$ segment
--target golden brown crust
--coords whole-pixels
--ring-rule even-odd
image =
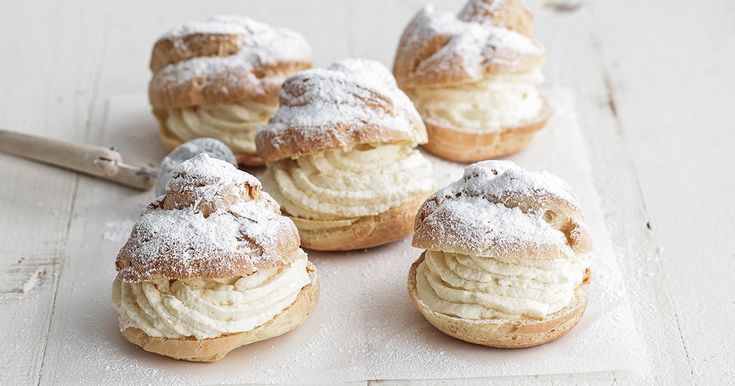
[[[361,124],[359,130],[354,130],[355,126],[354,122],[342,122],[333,124],[317,126],[313,126],[306,130],[302,127],[292,127],[277,131],[258,131],[256,138],[256,146],[260,157],[266,161],[276,161],[290,157],[296,157],[333,150],[349,151],[356,146],[362,144],[407,143],[416,143],[416,139],[404,132],[391,127],[368,123]],[[314,135],[308,131],[313,130],[321,134]],[[423,121],[419,126],[425,131]]]
[[[433,311],[420,300],[416,286],[416,273],[418,267],[424,259],[424,253],[412,265],[408,275],[408,289],[409,295],[417,308],[426,319],[435,327],[447,335],[463,341],[495,348],[525,348],[544,344],[555,340],[564,335],[576,325],[581,318],[586,308],[588,301],[587,295],[579,288],[575,291],[575,297],[571,304],[562,309],[539,320],[532,319],[510,320],[495,319],[479,320],[469,320]]]
[[[426,197],[422,195],[408,203],[374,216],[366,216],[362,217],[350,226],[313,230],[299,229],[302,247],[309,249],[323,251],[344,251],[368,248],[386,244],[400,240],[411,234],[417,209]]]
[[[469,0],[459,14],[459,19],[466,21],[473,21],[490,24],[517,32],[529,37],[533,37],[533,24],[534,18],[532,12],[527,8],[522,0]]]
[[[253,154],[236,154],[236,159],[239,165],[250,167],[261,167],[265,165],[264,161],[257,155]]]
[[[522,150],[532,138],[534,133],[545,126],[551,115],[551,109],[545,101],[544,108],[535,119],[520,126],[503,128],[497,131],[465,131],[456,129],[438,124],[429,117],[424,118],[429,138],[429,142],[423,145],[427,151],[441,158],[457,162],[474,162],[506,156]]]
[[[289,74],[312,67],[310,62],[299,62],[259,67],[257,72],[246,66],[229,66],[211,74],[197,74],[191,77],[174,80],[167,78],[154,76],[149,86],[149,100],[154,109],[165,109],[184,108],[206,104],[221,103],[235,103],[245,101],[252,101],[265,104],[276,105],[281,84]]]
[[[279,206],[267,193],[262,192],[260,182],[252,176],[237,169],[227,162],[210,158],[204,153],[182,163],[172,175],[165,194],[150,204],[134,227],[128,240],[118,253],[116,264],[119,280],[126,282],[135,282],[158,279],[217,278],[247,275],[261,269],[284,266],[290,263],[297,254],[299,247],[298,231],[292,221],[281,215]]]
[[[233,350],[239,347],[281,335],[286,333],[296,328],[312,314],[315,309],[319,295],[319,283],[315,269],[310,262],[307,268],[311,278],[311,284],[303,287],[295,301],[287,308],[268,322],[250,331],[241,333],[224,335],[214,338],[198,340],[192,337],[182,338],[168,338],[150,337],[141,330],[136,328],[126,328],[121,334],[130,342],[141,347],[146,351],[180,360],[199,362],[212,362],[220,360]]]
[[[544,48],[531,36],[525,36],[521,33],[530,32],[529,27],[523,26],[532,21],[527,9],[518,2],[514,2],[495,11],[485,12],[482,7],[472,9],[471,4],[480,2],[470,2],[458,18],[449,14],[437,13],[432,6],[428,6],[418,13],[405,29],[399,43],[394,61],[393,72],[400,87],[408,91],[413,88],[425,86],[449,86],[475,82],[499,74],[528,72],[538,67],[543,62],[545,55]],[[502,27],[513,27],[517,32]]]
[[[190,59],[196,57],[223,57],[232,55],[238,52],[243,44],[241,35],[235,34],[192,33],[194,34],[177,37],[168,35],[161,38],[155,43],[152,51],[150,65],[151,71],[155,73],[165,66]]]
[[[247,18],[232,16],[212,17],[204,22],[189,23],[178,27],[161,38],[155,44],[152,52],[150,65],[153,75],[149,87],[149,100],[154,109],[166,109],[181,108],[214,103],[233,103],[251,100],[276,105],[280,85],[289,74],[312,66],[311,49],[302,36],[290,30],[274,28]]]
[[[267,125],[259,126],[256,138],[256,147],[261,158],[267,162],[332,150],[348,151],[361,144],[404,143],[415,144],[424,143],[427,139],[424,123],[410,100],[397,86],[390,72],[381,64],[375,61],[356,59],[346,59],[333,64],[326,69],[317,69],[300,72],[290,77],[283,83],[278,110]]]

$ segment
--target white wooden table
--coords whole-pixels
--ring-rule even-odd
[[[529,1],[536,14],[537,33],[550,52],[545,70],[550,86],[568,86],[576,92],[578,113],[597,187],[627,283],[627,289],[652,370],[643,374],[623,372],[473,380],[480,384],[493,382],[518,384],[593,383],[732,384],[735,380],[735,170],[735,2],[731,0],[693,1],[585,1],[575,10],[538,1]],[[390,65],[401,30],[425,0],[380,1],[296,0],[111,2],[90,0],[54,1],[4,0],[0,7],[0,127],[76,141],[101,143],[106,102],[110,95],[144,93],[149,75],[147,64],[152,43],[159,34],[178,23],[220,13],[237,13],[302,32],[313,46],[318,67],[347,56],[375,58]],[[96,180],[0,154],[0,347],[0,384],[49,384],[49,365],[61,351],[47,338],[61,332],[54,318],[58,294],[73,281],[64,272],[82,242],[80,230],[95,197],[111,187]],[[464,1],[434,1],[440,9],[457,10]]]

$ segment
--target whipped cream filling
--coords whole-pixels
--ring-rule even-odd
[[[322,227],[348,226],[362,216],[373,216],[416,199],[418,194],[428,195],[434,188],[431,164],[419,151],[408,145],[389,144],[372,146],[364,145],[347,152],[341,151],[330,151],[270,163],[263,179],[264,186],[301,229],[316,229]]]
[[[250,331],[271,320],[294,302],[302,288],[311,282],[307,269],[307,255],[300,249],[298,257],[285,267],[261,270],[249,275],[222,279],[193,279],[171,280],[163,279],[152,281],[133,283],[114,281],[112,292],[113,304],[119,314],[121,331],[129,327],[141,329],[148,335],[154,337],[177,338],[193,336],[198,339],[214,338],[220,335]]]
[[[581,285],[588,264],[586,255],[564,256],[552,259],[514,259],[494,257],[482,257],[427,250],[424,259],[417,269],[416,284],[418,295],[421,301],[434,311],[467,319],[540,319],[560,310],[571,303],[575,296],[575,289]]]
[[[234,153],[256,154],[255,139],[257,126],[267,123],[270,117],[279,106],[251,101],[245,101],[237,103],[222,103],[208,104],[186,108],[169,110],[166,123],[169,130],[183,141],[204,137],[217,138],[230,146]]]
[[[519,126],[536,119],[545,107],[537,86],[543,82],[543,75],[538,71],[526,73],[498,75],[478,82],[451,87],[418,87],[409,93],[417,108],[425,118],[433,121],[438,125],[471,132],[494,131]]]

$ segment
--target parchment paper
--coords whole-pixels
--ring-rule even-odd
[[[99,183],[88,212],[79,256],[71,256],[63,275],[73,275],[74,283],[58,311],[62,320],[63,343],[57,363],[54,380],[59,383],[94,384],[104,383],[173,384],[328,382],[377,379],[412,379],[478,377],[586,372],[635,368],[645,361],[623,290],[624,286],[594,188],[570,93],[562,90],[549,94],[556,113],[548,126],[537,135],[528,148],[510,159],[530,170],[546,169],[567,181],[576,192],[584,209],[596,249],[592,259],[592,283],[585,288],[590,297],[590,304],[579,325],[561,339],[540,347],[518,350],[495,350],[458,341],[444,335],[430,325],[413,306],[406,292],[407,271],[420,252],[410,246],[410,238],[387,246],[347,253],[308,252],[321,277],[321,296],[316,313],[298,329],[286,335],[238,349],[217,364],[203,364],[180,362],[148,353],[127,342],[119,333],[116,314],[110,302],[110,287],[115,275],[114,258],[144,206],[153,199],[153,192],[138,193],[128,189]],[[114,96],[109,102],[104,144],[114,145],[122,152],[137,160],[159,162],[166,153],[157,137],[158,130],[145,96]],[[443,161],[429,156],[435,167],[438,188],[462,176],[463,165]]]

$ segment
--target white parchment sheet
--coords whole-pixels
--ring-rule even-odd
[[[530,170],[546,169],[567,181],[576,192],[584,210],[596,249],[591,261],[592,281],[586,288],[590,298],[589,306],[579,325],[561,339],[540,347],[517,350],[497,350],[469,344],[449,338],[431,326],[413,306],[406,292],[407,271],[420,252],[410,246],[410,238],[387,246],[347,253],[308,252],[321,278],[321,297],[315,314],[298,329],[284,336],[237,349],[218,363],[206,364],[180,362],[148,353],[127,342],[119,333],[116,314],[110,302],[110,288],[115,275],[114,260],[130,229],[146,204],[153,199],[153,191],[140,193],[124,188],[100,186],[91,196],[78,255],[69,257],[63,273],[61,291],[57,308],[61,345],[53,376],[58,384],[132,383],[141,384],[174,384],[326,382],[377,379],[457,378],[586,372],[631,369],[646,362],[624,294],[624,286],[594,188],[570,93],[562,90],[549,94],[556,113],[548,126],[537,135],[528,148],[510,159]],[[157,127],[144,96],[119,96],[110,99],[104,143],[117,146],[120,151],[139,160],[157,162],[166,154],[157,136]],[[442,161],[430,156],[435,168],[437,188],[462,176],[463,165]]]

